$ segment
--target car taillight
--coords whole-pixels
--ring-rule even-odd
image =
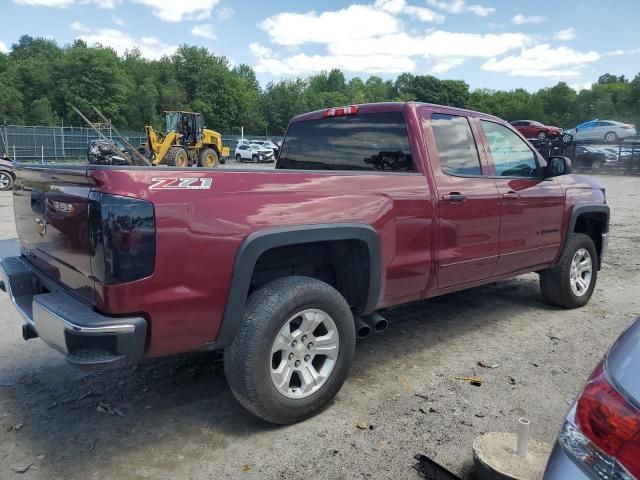
[[[631,125],[622,125],[621,128],[624,129],[628,130],[631,129],[635,128]]]
[[[604,369],[601,363],[596,369],[588,381],[580,397],[577,402],[575,418],[577,428],[583,433],[585,437],[614,462],[619,464],[635,477],[640,477],[640,411],[626,400],[607,380]],[[620,470],[618,477],[607,478],[632,478],[623,476],[624,471]]]
[[[358,105],[350,105],[352,106],[347,106],[336,108],[330,108],[324,111],[324,117],[333,117],[350,115],[354,115],[358,113]]]
[[[132,198],[92,192],[89,197],[89,231],[92,256],[91,261],[92,275],[98,281],[104,284],[116,284],[134,281],[151,275],[154,271],[156,243],[155,236],[155,219],[153,205],[148,201]]]

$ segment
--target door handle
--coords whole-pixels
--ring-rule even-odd
[[[503,194],[502,197],[502,198],[507,199],[511,199],[513,200],[518,199],[520,198],[520,194],[516,192],[512,191],[510,191],[508,192]]]
[[[441,197],[443,201],[447,201],[459,203],[464,201],[466,197],[465,196],[465,195],[458,192],[451,192],[450,194],[446,194]]]

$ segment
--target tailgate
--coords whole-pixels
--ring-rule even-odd
[[[92,249],[90,244],[88,222],[88,199],[91,187],[90,180],[87,176],[87,168],[81,166],[57,167],[35,166],[16,169],[17,179],[14,191],[14,206],[16,226],[21,245],[22,254],[41,272],[50,278],[64,285],[79,297],[91,303],[95,302],[95,285],[92,279],[91,264]]]

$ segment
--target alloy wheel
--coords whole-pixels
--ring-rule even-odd
[[[320,389],[328,379],[333,371],[337,361],[340,347],[338,330],[334,321],[326,312],[318,309],[306,309],[292,316],[287,320],[278,333],[271,348],[270,369],[271,379],[278,392],[287,398],[298,399],[308,397]]]

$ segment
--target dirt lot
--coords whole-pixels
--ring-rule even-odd
[[[424,453],[462,476],[469,476],[472,439],[481,432],[512,430],[518,417],[525,415],[532,420],[532,436],[552,443],[565,411],[599,358],[640,311],[640,252],[640,194],[638,178],[599,177],[606,186],[612,210],[611,248],[591,303],[581,310],[565,311],[542,304],[536,275],[528,275],[514,280],[388,311],[391,326],[385,333],[359,343],[353,372],[334,403],[320,415],[297,426],[275,427],[259,421],[241,409],[227,387],[218,355],[196,353],[150,362],[136,369],[96,375],[72,370],[59,355],[37,340],[24,343],[20,335],[20,319],[3,293],[0,302],[0,479],[74,479],[349,478],[418,478],[412,467],[415,453]],[[10,193],[1,193],[0,204],[0,248],[16,248]],[[472,375],[484,378],[481,388],[453,378],[457,375]],[[372,426],[360,431],[355,424],[362,418]],[[494,369],[479,368],[477,361],[500,365]]]

